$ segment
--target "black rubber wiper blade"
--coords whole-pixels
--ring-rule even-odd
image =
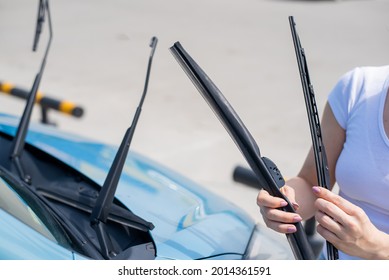
[[[107,176],[98,196],[95,207],[93,209],[90,218],[91,225],[95,230],[101,246],[103,256],[107,259],[113,258],[118,252],[113,252],[113,246],[110,241],[105,225],[110,212],[118,185],[131,143],[141,112],[143,103],[147,92],[148,85],[152,62],[158,39],[153,37],[150,43],[151,50],[148,64],[144,89],[139,104],[137,108],[130,127],[127,130],[123,138]],[[151,231],[154,227],[154,225],[150,223],[144,223]]]
[[[36,49],[40,34],[42,29],[42,25],[45,20],[45,16],[47,13],[49,32],[49,38],[39,71],[35,78],[33,85],[30,91],[29,95],[24,111],[17,129],[16,135],[13,141],[10,157],[11,159],[11,165],[14,164],[19,175],[24,182],[30,183],[31,179],[29,175],[25,173],[21,161],[21,157],[25,144],[25,140],[31,118],[32,112],[36,97],[43,74],[46,64],[47,58],[51,44],[53,36],[52,26],[49,5],[49,0],[40,0],[39,2],[37,23],[36,28],[34,40],[33,51],[37,50]]]
[[[275,196],[283,198],[288,202],[287,206],[283,208],[284,211],[295,212],[293,207],[286,197],[282,193],[279,188],[283,186],[285,182],[280,172],[276,166],[270,159],[261,156],[259,147],[254,139],[239,117],[230,104],[213,82],[189,55],[184,49],[178,41],[170,49],[173,55],[204,98],[213,110],[216,115],[238,147],[256,176],[261,186],[270,193]],[[296,259],[315,259],[314,254],[301,223],[296,223],[297,232],[286,235],[293,252]]]
[[[319,186],[329,189],[330,179],[325,148],[322,137],[320,120],[317,108],[313,86],[310,79],[306,56],[304,49],[301,45],[299,37],[297,33],[296,26],[293,16],[289,16],[289,21],[295,49],[298,66],[303,90],[309,124],[310,129],[315,160],[316,171],[318,183]],[[338,251],[330,242],[326,241],[327,251],[327,258],[330,260],[338,259]]]

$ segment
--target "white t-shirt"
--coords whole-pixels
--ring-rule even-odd
[[[342,128],[346,130],[346,138],[344,146],[336,165],[336,179],[341,196],[363,209],[377,228],[389,234],[389,139],[384,129],[383,118],[383,111],[389,84],[389,65],[378,67],[364,67],[356,68],[344,75],[339,81],[330,94],[328,100],[336,119]],[[356,259],[347,255],[339,251],[339,259]]]

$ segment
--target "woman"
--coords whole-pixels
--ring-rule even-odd
[[[389,259],[389,100],[388,96],[389,80],[389,65],[380,67],[365,67],[357,68],[343,75],[330,94],[324,110],[321,125],[324,144],[326,148],[331,188],[337,183],[340,191],[338,196],[327,189],[316,186],[317,182],[314,155],[311,148],[303,165],[297,176],[288,180],[282,191],[292,202],[298,214],[281,211],[277,209],[281,206],[285,206],[286,202],[280,198],[272,196],[264,190],[259,191],[257,199],[262,215],[267,226],[280,233],[292,233],[297,230],[293,223],[310,218],[314,215],[318,223],[317,231],[321,235],[339,250],[339,259]]]

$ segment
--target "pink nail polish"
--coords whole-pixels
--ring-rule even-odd
[[[300,207],[298,203],[294,202],[293,203],[292,202],[293,206],[295,209],[296,210]]]
[[[312,186],[312,190],[315,194],[319,194],[320,192],[320,187],[316,186],[314,186],[313,188]]]
[[[297,216],[293,217],[293,222],[297,223],[298,222],[302,221],[302,218],[300,216]]]
[[[292,233],[296,232],[296,228],[295,227],[291,227],[291,226],[287,228],[287,232],[290,233]]]

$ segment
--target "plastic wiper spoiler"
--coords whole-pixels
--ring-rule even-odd
[[[299,37],[297,33],[293,16],[289,16],[289,20],[297,61],[302,85],[309,123],[315,160],[318,185],[328,189],[330,181],[329,172],[327,164],[327,159],[324,145],[323,143],[319,116],[315,99],[314,89],[311,83],[308,68],[305,52],[301,44]],[[327,258],[331,260],[338,259],[338,251],[332,244],[327,241],[326,243],[327,249]]]
[[[284,211],[295,212],[291,204],[288,200],[281,192],[279,188],[284,185],[284,180],[280,172],[274,163],[269,159],[265,157],[261,157],[260,151],[255,141],[237,114],[227,100],[211,80],[183,48],[179,42],[176,42],[170,49],[173,55],[213,110],[240,150],[251,168],[257,177],[260,185],[266,190],[273,195],[285,199],[289,204],[283,208]],[[301,223],[296,223],[297,232],[286,235],[293,252],[296,259],[315,259],[315,257]]]

